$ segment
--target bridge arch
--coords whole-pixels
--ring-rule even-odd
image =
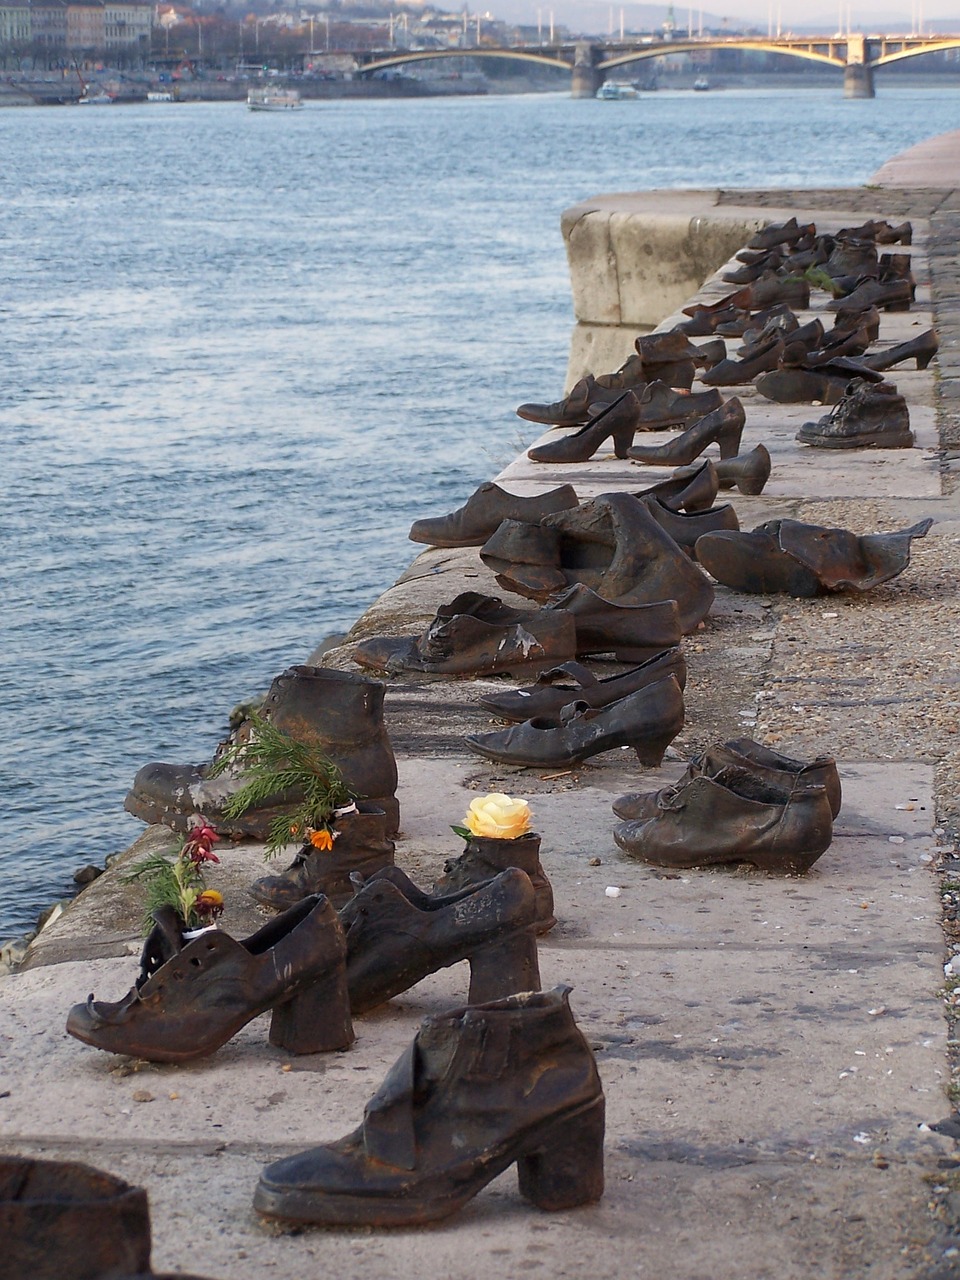
[[[960,49],[960,37],[953,37],[938,41],[929,43],[887,54],[883,54],[868,64],[875,68],[908,58],[955,49]]]
[[[569,72],[573,63],[557,55],[552,56],[527,50],[489,49],[476,48],[428,51],[424,50],[407,51],[388,56],[378,56],[372,61],[364,63],[358,67],[358,74],[366,74],[423,61],[457,58],[463,59],[494,58],[522,61]]]
[[[765,42],[747,39],[741,40],[725,38],[716,40],[700,39],[693,41],[675,40],[630,51],[596,63],[596,71],[604,72],[641,60],[703,50],[720,50],[731,49],[772,53],[801,58],[843,69],[846,60],[837,55],[820,53],[814,49],[802,48],[779,44],[773,41]]]

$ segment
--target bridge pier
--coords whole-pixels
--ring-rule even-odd
[[[872,67],[861,63],[850,63],[845,66],[844,73],[844,97],[848,99],[858,99],[875,98],[875,93],[873,71]]]
[[[587,42],[578,42],[575,47],[575,58],[572,71],[571,88],[571,97],[575,99],[593,98],[604,79],[602,73],[598,71],[595,65],[600,53],[599,47]]]

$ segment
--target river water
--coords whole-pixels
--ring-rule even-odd
[[[0,111],[3,375],[0,379],[0,480],[3,565],[0,604],[0,794],[4,808],[0,940],[29,928],[39,909],[68,892],[72,870],[126,846],[143,828],[121,809],[126,788],[142,762],[207,760],[235,703],[255,695],[329,633],[346,628],[413,557],[406,533],[413,517],[450,510],[540,432],[513,416],[516,403],[561,394],[572,315],[559,220],[563,208],[596,193],[665,186],[856,186],[890,156],[929,135],[960,127],[960,93],[884,87],[874,101],[844,101],[836,90],[652,93],[631,104],[572,101],[567,95],[310,103],[297,115],[250,114],[241,103]]]

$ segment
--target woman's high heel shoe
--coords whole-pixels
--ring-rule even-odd
[[[532,461],[547,463],[575,463],[589,460],[609,437],[613,435],[615,455],[623,460],[627,455],[627,449],[634,437],[637,424],[636,398],[628,391],[620,395],[588,420],[579,430],[561,439],[529,449],[527,455]]]
[[[184,1062],[211,1054],[260,1013],[274,1009],[269,1042],[294,1054],[314,1053],[347,1048],[354,1039],[347,997],[345,933],[332,906],[323,895],[313,895],[276,918],[246,940],[239,941],[219,929],[207,931],[184,946],[116,1004],[89,999],[70,1010],[66,1031],[94,1047],[156,1062]]]
[[[937,329],[930,329],[911,340],[906,341],[884,351],[862,357],[862,364],[875,371],[884,371],[908,359],[915,358],[917,370],[925,370],[940,346]]]
[[[603,1193],[604,1096],[593,1055],[568,1006],[568,987],[548,992],[515,994],[505,999],[456,1009],[426,1018],[417,1034],[365,1107],[361,1126],[340,1140],[275,1162],[264,1169],[253,1200],[256,1211],[282,1219],[331,1226],[401,1227],[436,1221],[457,1211],[514,1162],[518,1167],[520,1193],[538,1207],[551,1213],[595,1202]]]
[[[735,396],[716,409],[702,418],[673,440],[657,446],[633,446],[626,451],[630,459],[644,464],[676,467],[689,465],[712,443],[717,442],[722,460],[737,456],[746,416],[741,401]]]

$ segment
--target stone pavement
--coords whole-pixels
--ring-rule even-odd
[[[704,218],[731,205],[768,220],[809,212],[825,230],[875,215],[914,218],[919,301],[911,313],[883,316],[883,343],[937,323],[943,339],[937,372],[893,374],[908,398],[919,441],[915,450],[837,456],[795,444],[796,425],[820,412],[768,405],[748,390],[744,448],[763,439],[774,454],[775,473],[761,498],[734,498],[743,528],[780,514],[867,531],[902,527],[929,513],[938,521],[903,576],[864,598],[748,598],[723,590],[704,628],[687,639],[687,725],[675,745],[679,759],[712,741],[747,732],[791,754],[837,753],[846,794],[833,845],[805,878],[778,878],[747,870],[668,873],[623,859],[613,843],[610,801],[623,791],[661,784],[681,771],[678,759],[641,775],[630,752],[611,752],[571,771],[514,770],[479,762],[463,750],[462,734],[486,726],[475,697],[491,681],[392,680],[386,708],[400,768],[403,833],[396,861],[427,884],[459,843],[449,830],[474,794],[500,789],[531,800],[561,923],[541,944],[543,984],[571,983],[573,1010],[595,1048],[608,1100],[606,1194],[600,1205],[566,1214],[541,1214],[522,1202],[508,1171],[456,1217],[430,1230],[283,1233],[255,1218],[249,1200],[263,1162],[345,1133],[424,1015],[463,999],[465,965],[437,974],[375,1014],[357,1020],[358,1043],[348,1053],[296,1059],[269,1048],[261,1018],[210,1059],[181,1069],[109,1058],[64,1036],[65,1010],[89,991],[116,999],[132,980],[139,904],[113,871],[98,881],[35,943],[27,969],[0,982],[0,1149],[86,1160],[148,1187],[154,1219],[154,1266],[240,1280],[267,1275],[363,1277],[541,1275],[682,1280],[943,1277],[959,1274],[960,1170],[953,1141],[926,1128],[950,1113],[951,1053],[941,990],[945,955],[937,867],[950,861],[956,831],[960,672],[956,662],[958,514],[949,455],[957,438],[957,191],[935,188],[937,173],[959,173],[960,138],[953,134],[906,190],[701,193]],[[427,550],[358,623],[352,636],[415,630],[460,589],[498,590],[474,550]],[[583,497],[617,487],[642,488],[667,473],[600,456],[581,466],[537,467],[521,458],[502,477],[518,493],[572,480]],[[262,863],[257,845],[228,850],[216,882],[228,895],[227,927],[241,935],[265,918],[243,895]],[[514,386],[514,399],[554,398],[557,389]],[[167,840],[152,828],[129,856]],[[706,298],[724,290],[715,275],[702,286]],[[347,666],[349,644],[324,659]]]

